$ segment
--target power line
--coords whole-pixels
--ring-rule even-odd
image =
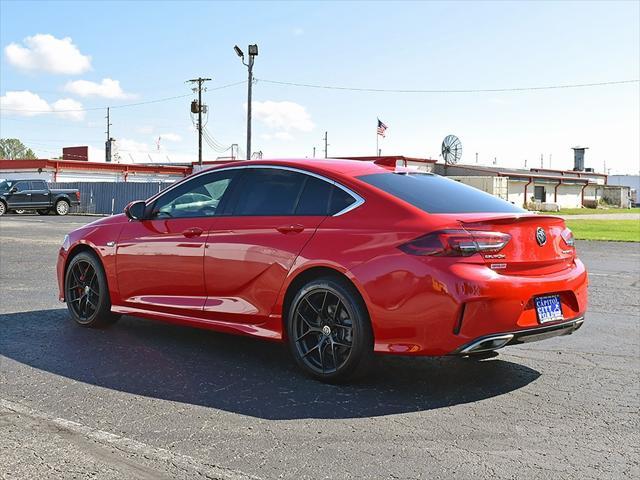
[[[52,110],[38,110],[22,109],[0,108],[0,111],[8,111],[32,113],[49,113],[53,114],[69,112],[81,112],[101,110],[108,108],[121,108],[132,107],[169,101],[189,97],[193,94],[186,94],[184,95],[180,95],[150,100],[148,101],[110,106],[95,107],[78,109]],[[247,80],[240,81],[213,88],[208,88],[207,91],[219,90],[247,83]]]
[[[483,89],[455,89],[451,90],[433,89],[393,89],[371,88],[352,87],[289,82],[263,79],[256,79],[257,81],[271,84],[298,87],[335,90],[366,92],[391,93],[488,93],[507,92],[530,91],[560,89],[603,86],[636,83],[640,82],[639,79],[578,84],[550,85],[544,86],[522,87]]]

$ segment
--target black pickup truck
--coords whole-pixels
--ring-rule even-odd
[[[39,214],[46,215],[53,211],[58,215],[66,215],[69,211],[71,206],[77,206],[80,202],[80,192],[76,189],[50,189],[46,181],[42,180],[20,179],[22,180],[0,180],[0,216],[9,211],[13,211],[36,210]]]

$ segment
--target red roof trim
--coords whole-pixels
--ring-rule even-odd
[[[106,172],[113,172],[127,174],[144,173],[188,176],[191,172],[193,168],[186,166],[126,164],[65,160],[36,159],[38,160],[0,160],[0,170],[14,171],[15,170],[53,170],[57,172],[64,171],[83,171]]]
[[[543,168],[534,168],[529,169],[532,171],[537,172],[555,172],[563,174],[582,175],[590,175],[603,177],[607,178],[607,174],[592,172],[583,171],[567,170],[562,170]]]
[[[584,178],[561,176],[534,174],[524,171],[521,173],[487,169],[480,167],[464,165],[451,165],[451,167],[458,167],[467,169],[491,174],[493,176],[501,176],[519,178],[528,179],[532,178],[554,180],[568,180],[580,182],[589,183],[590,179]],[[454,176],[465,176],[463,175],[451,175]]]

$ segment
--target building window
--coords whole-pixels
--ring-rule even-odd
[[[535,186],[534,189],[534,196],[536,201],[542,203],[546,202],[546,196],[545,187],[543,186]]]

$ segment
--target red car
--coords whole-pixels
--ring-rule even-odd
[[[501,347],[574,332],[582,325],[587,303],[587,272],[577,257],[572,233],[560,218],[533,214],[479,190],[431,173],[392,170],[370,162],[347,160],[280,160],[232,163],[195,174],[149,199],[128,204],[124,214],[98,220],[68,234],[60,250],[57,268],[60,295],[74,320],[83,326],[104,326],[124,314],[287,342],[296,362],[307,373],[324,381],[344,381],[367,370],[375,354],[488,356]]]

